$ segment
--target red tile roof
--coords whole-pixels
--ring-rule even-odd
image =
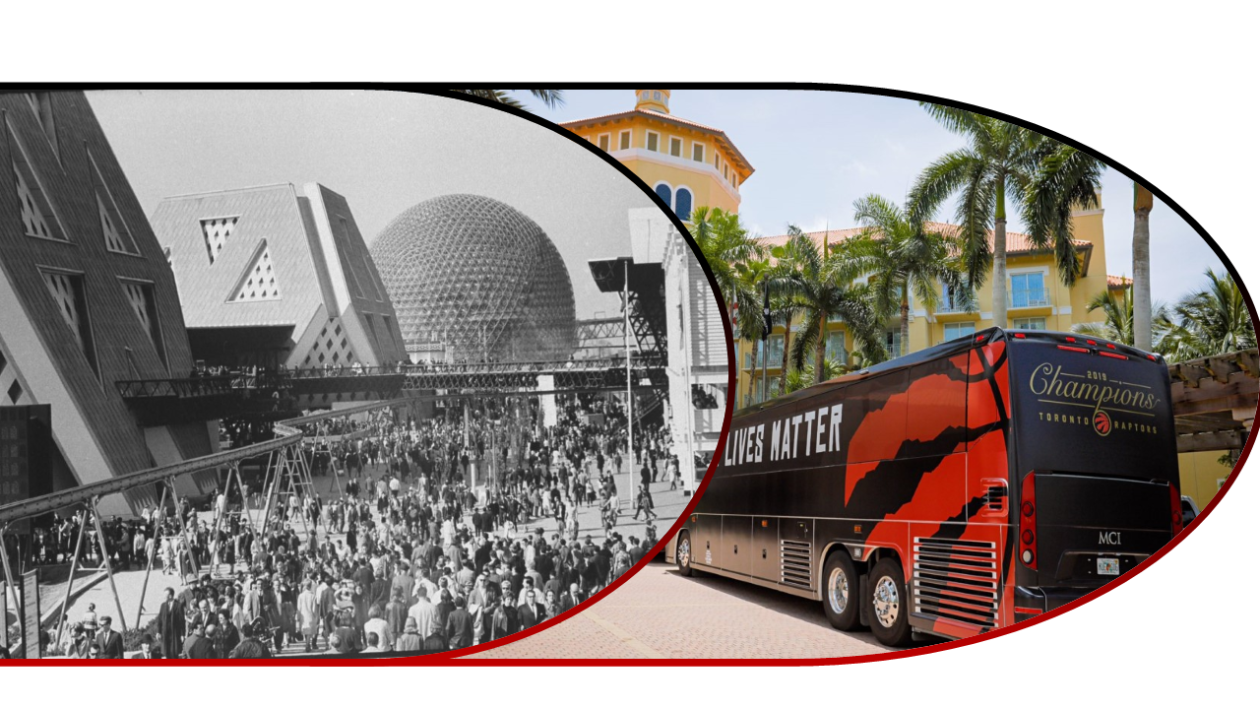
[[[572,129],[604,122],[635,117],[644,117],[696,129],[714,135],[747,171],[750,176],[755,171],[751,164],[722,130],[709,126],[668,114],[636,108],[632,110],[600,116],[559,123],[561,127]]]
[[[1007,254],[1029,253],[1048,250],[1034,246],[1029,235],[1024,233],[1007,231]],[[811,232],[806,233],[821,247],[825,235],[829,244],[838,243],[863,233],[861,227],[835,230]],[[959,225],[936,222],[929,222],[925,225],[932,231],[953,236],[957,234],[960,229]],[[768,246],[777,246],[785,244],[789,238],[786,234],[777,236],[762,237],[758,240]],[[1074,240],[1077,250],[1093,247],[1090,241]],[[993,231],[989,229],[988,234],[991,249],[994,238]]]
[[[1122,289],[1131,286],[1133,282],[1132,278],[1124,276],[1107,275],[1107,284],[1109,289]]]

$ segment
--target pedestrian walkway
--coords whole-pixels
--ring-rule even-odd
[[[819,603],[716,576],[683,577],[669,564],[651,563],[605,598],[575,616],[538,633],[498,648],[466,656],[470,659],[662,659],[732,658],[737,659],[793,658],[798,659],[848,657],[889,652],[868,632],[841,633],[828,624]]]

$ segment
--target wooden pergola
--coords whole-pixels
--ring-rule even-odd
[[[1252,427],[1260,395],[1260,358],[1257,348],[1171,364],[1169,368],[1172,385],[1172,402],[1175,419],[1179,452],[1214,451],[1243,448]]]

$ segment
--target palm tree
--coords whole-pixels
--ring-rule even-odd
[[[772,269],[770,261],[763,259],[735,263],[733,267],[738,279],[737,290],[739,302],[745,303],[737,310],[737,320],[735,324],[735,336],[738,340],[753,342],[753,352],[751,377],[752,387],[756,388],[759,369],[758,350],[762,359],[769,357],[765,345],[761,344],[765,326],[762,310],[762,297],[768,276]]]
[[[1134,229],[1132,247],[1132,255],[1134,270],[1133,280],[1135,319],[1135,346],[1146,351],[1152,350],[1153,330],[1150,275],[1150,214],[1154,205],[1153,193],[1135,181],[1133,187]]]
[[[1023,209],[1031,241],[1039,248],[1053,248],[1061,281],[1071,287],[1082,273],[1083,265],[1077,256],[1073,233],[1072,213],[1074,209],[1093,209],[1099,207],[1098,194],[1101,187],[1101,176],[1107,165],[1095,157],[1052,139],[1044,139],[1036,173],[1025,195]]]
[[[1257,347],[1257,340],[1250,311],[1239,287],[1229,272],[1219,275],[1209,269],[1205,273],[1207,280],[1206,287],[1183,298],[1171,311],[1157,316],[1156,328],[1167,330],[1157,344],[1157,349],[1172,361],[1179,361],[1222,354]]]
[[[483,89],[453,89],[454,92],[478,97],[483,99],[517,108],[524,109],[524,105],[510,95],[507,90]],[[563,90],[545,89],[528,89],[529,93],[544,104],[548,109],[553,109],[564,104]]]
[[[855,220],[863,229],[859,237],[845,244],[848,252],[857,258],[861,270],[874,275],[871,285],[875,296],[875,311],[885,320],[895,315],[899,316],[902,352],[893,354],[905,354],[909,341],[909,297],[911,290],[927,310],[932,311],[938,306],[939,296],[937,289],[943,284],[955,293],[966,293],[962,273],[955,265],[955,243],[951,237],[939,233],[926,231],[922,223],[912,220],[904,210],[883,197],[871,194],[854,202]]]
[[[1135,347],[1135,305],[1131,286],[1124,289],[1120,297],[1116,298],[1108,291],[1099,292],[1088,303],[1087,312],[1091,313],[1101,310],[1106,318],[1100,322],[1075,323],[1071,328],[1074,333],[1101,338]]]
[[[1046,138],[1030,130],[991,117],[937,104],[920,103],[945,128],[968,139],[968,146],[943,155],[928,166],[918,178],[909,195],[911,221],[926,221],[951,194],[960,193],[956,217],[961,226],[960,239],[965,257],[967,281],[975,286],[982,285],[991,265],[993,273],[993,309],[995,325],[1007,326],[1006,224],[1008,199],[1027,221],[1027,198],[1041,159],[1047,152]],[[991,249],[987,233],[991,225],[994,235]]]
[[[803,327],[792,348],[792,358],[798,370],[803,367],[805,356],[812,346],[814,350],[815,383],[823,382],[826,373],[825,354],[827,324],[832,315],[841,316],[859,348],[863,351],[868,361],[879,362],[886,358],[881,322],[870,302],[868,287],[851,285],[861,273],[858,261],[839,249],[831,249],[825,240],[821,249],[810,237],[791,226],[790,248],[798,266],[794,272],[788,274],[780,288],[787,293],[804,317]]]
[[[853,369],[833,359],[825,359],[824,370],[821,380],[816,376],[814,363],[807,364],[803,369],[795,370],[787,377],[784,392],[789,393],[808,387],[818,381],[825,381],[849,373]]]
[[[772,278],[772,293],[771,308],[775,322],[782,322],[784,329],[784,342],[782,354],[780,390],[786,394],[789,390],[789,373],[792,327],[793,320],[799,309],[791,295],[790,288],[783,287],[789,283],[791,274],[795,273],[799,267],[792,248],[793,243],[792,236],[803,235],[797,226],[789,226],[789,238],[786,244],[772,248],[770,253],[776,261],[775,272]]]
[[[765,249],[741,224],[738,215],[716,208],[700,207],[693,211],[691,232],[695,241],[712,272],[728,309],[737,302],[741,303],[741,309],[760,310],[752,304],[759,304],[761,299],[755,298],[751,301],[735,299],[744,283],[736,265],[748,263],[765,256]]]

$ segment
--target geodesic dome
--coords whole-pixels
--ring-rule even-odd
[[[467,194],[453,194],[430,199],[405,210],[382,231],[370,250],[396,311],[408,353],[448,351],[453,359],[513,361],[567,359],[578,346],[574,297],[568,270],[551,240],[536,223],[510,206],[490,198]]]

